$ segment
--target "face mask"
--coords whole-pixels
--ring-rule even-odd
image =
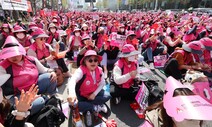
[[[78,31],[76,34],[75,32],[75,36],[78,36],[76,37],[80,36],[80,34]]]
[[[128,57],[128,61],[132,62],[136,61],[136,59],[135,55]]]
[[[83,30],[86,31],[88,29],[85,27],[83,27]]]
[[[123,28],[121,28],[120,31],[123,32],[126,30]]]
[[[23,33],[19,33],[16,35],[18,39],[23,39],[25,36],[25,34]]]
[[[4,30],[4,32],[8,33],[9,31],[9,29],[7,28],[2,29]]]
[[[56,29],[54,28],[49,30],[53,33],[57,32],[56,31]]]
[[[2,103],[3,99],[3,95],[2,88],[0,88],[0,103]]]

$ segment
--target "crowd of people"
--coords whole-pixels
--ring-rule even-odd
[[[2,98],[3,98],[0,119],[2,125],[6,119],[6,115],[10,114],[9,109],[6,114],[3,109],[8,108],[5,103],[12,105],[16,105],[16,109],[11,113],[17,117],[11,122],[11,126],[14,122],[20,121],[20,127],[24,126],[23,121],[30,114],[36,114],[45,104],[45,98],[36,95],[46,95],[50,96],[57,95],[57,86],[63,84],[64,78],[70,78],[68,85],[68,98],[62,98],[67,99],[70,105],[78,104],[80,112],[84,113],[88,111],[95,112],[95,111],[107,113],[108,109],[105,103],[111,99],[114,104],[118,105],[122,100],[127,99],[134,100],[137,93],[133,87],[136,78],[140,75],[139,68],[143,62],[147,63],[152,71],[155,71],[154,62],[157,62],[154,56],[166,56],[165,63],[162,69],[167,77],[171,76],[182,83],[187,71],[202,72],[204,76],[208,78],[209,86],[212,87],[210,80],[212,73],[212,19],[211,15],[207,14],[177,12],[156,11],[158,12],[141,12],[131,13],[127,12],[121,13],[95,12],[71,12],[48,15],[46,14],[38,14],[33,17],[33,21],[25,24],[20,21],[14,24],[6,23],[2,24],[0,30],[0,76],[3,81],[0,81]],[[71,68],[67,68],[70,62],[74,62],[77,68],[73,75],[69,72]],[[162,127],[182,127],[181,124],[166,124],[167,118]],[[108,91],[103,88],[110,79],[110,90]],[[163,105],[162,102],[157,105]],[[203,126],[198,124],[197,127]]]

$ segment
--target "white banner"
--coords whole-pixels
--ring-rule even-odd
[[[27,11],[28,7],[27,2],[27,0],[1,0],[1,3],[3,10],[16,10]]]

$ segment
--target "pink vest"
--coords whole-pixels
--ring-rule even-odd
[[[83,74],[84,75],[86,76],[80,87],[79,91],[81,96],[86,97],[87,97],[91,94],[97,89],[100,82],[101,82],[102,70],[100,67],[97,67],[95,70],[96,78],[96,82],[94,85],[94,81],[90,72],[85,66],[81,65],[80,68],[82,70]],[[79,85],[81,84],[76,84]]]
[[[98,46],[98,50],[99,48],[100,50],[103,45],[103,35],[99,35],[98,38],[97,42],[96,43],[97,48]]]
[[[54,38],[56,41],[59,41],[59,33],[55,32],[53,36],[52,32],[50,35],[49,33],[49,38],[47,39],[47,43],[50,44],[52,44]]]
[[[131,63],[131,67],[128,67],[128,65],[124,59],[119,59],[115,64],[115,66],[117,66],[121,69],[122,73],[122,75],[124,75],[132,71],[132,70],[136,70],[137,66],[136,63],[132,62]],[[133,79],[134,78],[130,78],[127,82],[122,84],[121,87],[124,88],[130,88],[134,82]]]
[[[38,70],[33,57],[27,56],[26,55],[23,59],[23,65],[19,66],[21,65],[14,64],[8,61],[9,60],[4,60],[4,61],[0,63],[0,67],[1,66],[6,70],[8,74],[11,74],[11,76],[5,84],[4,83],[5,88],[3,87],[4,91],[3,89],[5,95],[20,94],[20,92],[23,88],[26,92],[32,85],[33,84],[37,84],[38,76],[39,75]]]
[[[43,49],[41,50],[37,47],[37,43],[36,42],[32,44],[29,48],[33,50],[33,52],[34,50],[37,56],[37,59],[40,60],[49,56],[50,54],[49,47],[50,45],[46,43],[43,44]]]
[[[73,35],[71,36],[73,36],[70,47],[73,47],[75,42],[75,39],[79,39],[80,44],[81,46],[81,37],[77,37]]]

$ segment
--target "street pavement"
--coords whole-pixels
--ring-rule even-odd
[[[116,105],[115,105],[109,101],[108,100],[107,104],[111,111],[110,110],[109,114],[105,115],[108,119],[115,119],[115,120],[117,123],[117,127],[138,127],[143,121],[143,119],[139,119],[134,110],[131,109],[130,106],[131,101],[127,100],[122,100],[120,104]],[[152,71],[155,75],[158,80],[159,87],[163,90],[164,90],[164,86],[166,78],[166,76],[158,69],[154,69],[156,70]],[[58,88],[58,92],[64,99],[65,102],[67,98],[67,85],[68,79],[66,79],[63,85]],[[69,64],[69,68],[71,73],[73,74],[76,69],[77,68],[71,68],[71,64]],[[60,126],[63,127],[68,127],[68,120],[67,120]],[[146,67],[148,67],[149,66],[145,63],[142,64]]]

